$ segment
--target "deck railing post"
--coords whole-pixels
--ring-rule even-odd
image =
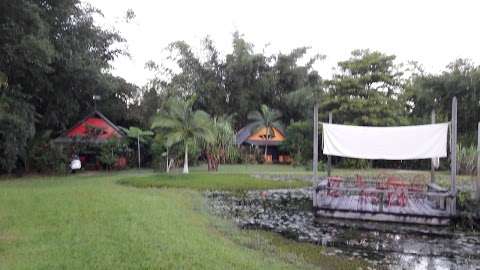
[[[327,176],[331,176],[331,157],[329,154],[327,157]],[[332,112],[329,112],[329,124],[333,123],[332,122]]]
[[[451,150],[451,195],[452,197],[450,203],[450,214],[455,215],[456,213],[456,200],[457,190],[456,186],[457,166],[457,109],[457,98],[453,97],[452,103],[451,124],[451,146],[450,144]]]
[[[313,117],[314,125],[313,152],[313,179],[316,183],[317,182],[318,172],[318,103],[315,103],[314,108]]]
[[[431,161],[431,183],[435,183],[435,158],[432,158]],[[435,124],[436,118],[435,114],[435,110],[433,109],[431,113],[431,123],[434,124]]]

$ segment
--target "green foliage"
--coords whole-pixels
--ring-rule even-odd
[[[113,169],[116,162],[119,157],[127,152],[128,146],[126,143],[120,140],[114,139],[112,139],[107,141],[100,146],[100,151],[99,160],[102,165],[108,170],[109,170]]]
[[[270,109],[266,104],[262,104],[259,111],[253,111],[248,114],[248,118],[252,127],[252,132],[255,132],[261,129],[265,128],[266,130],[265,140],[268,142],[274,135],[275,131],[274,128],[278,129],[283,130],[283,126],[280,120],[282,114],[278,110]],[[265,149],[264,153],[265,159],[267,155],[267,145],[265,145]]]
[[[105,72],[114,58],[124,53],[120,45],[124,40],[116,31],[103,29],[94,22],[94,17],[102,15],[98,10],[77,0],[39,1],[18,0],[0,2],[0,23],[1,27],[0,44],[0,134],[0,171],[7,172],[22,168],[28,140],[33,137],[35,129],[41,134],[47,130],[53,130],[52,137],[59,135],[62,131],[76,122],[80,116],[93,109],[92,95],[102,95],[102,100],[97,105],[118,124],[127,119],[128,108],[127,103],[134,99],[138,91],[137,87]]]
[[[406,87],[406,97],[412,117],[418,122],[428,123],[431,110],[435,109],[437,118],[437,122],[444,121],[450,121],[451,111],[451,103],[454,96],[458,98],[458,133],[459,141],[466,145],[476,144],[476,134],[477,126],[480,121],[480,68],[469,61],[465,59],[458,59],[448,65],[446,70],[439,74],[425,74],[421,72],[414,74]]]
[[[54,144],[50,139],[50,133],[52,132],[47,131],[41,135],[36,137],[29,143],[28,152],[28,170],[43,173],[57,173],[61,174],[66,172],[69,164],[68,165],[69,160],[66,154],[66,152],[62,145]]]
[[[477,160],[477,148],[474,146],[463,146],[462,144],[458,144],[457,147],[457,169],[459,174],[470,175],[474,175],[476,170]]]
[[[151,127],[153,129],[160,129],[166,139],[165,144],[166,147],[170,147],[175,144],[179,143],[183,144],[185,148],[184,167],[184,173],[188,173],[188,153],[196,148],[200,141],[210,142],[214,140],[212,132],[209,128],[210,126],[210,118],[208,114],[200,110],[193,110],[192,104],[193,106],[194,99],[183,100],[179,98],[171,98],[167,103],[165,109],[156,116]]]
[[[280,145],[280,149],[289,152],[292,157],[294,161],[294,165],[298,165],[300,164],[307,165],[311,161],[313,154],[313,128],[310,121],[302,121],[298,122],[294,122],[289,125],[286,130],[286,140]]]
[[[197,96],[194,107],[215,116],[226,115],[235,115],[232,124],[235,128],[241,128],[248,123],[247,116],[252,111],[258,110],[259,104],[266,104],[273,108],[284,110],[286,112],[281,116],[284,122],[300,118],[304,108],[291,105],[287,99],[288,94],[300,88],[313,85],[315,80],[319,78],[317,72],[312,69],[313,64],[324,56],[315,55],[308,59],[305,59],[308,49],[304,47],[297,48],[286,54],[267,55],[255,52],[254,45],[245,40],[242,35],[237,32],[233,34],[232,51],[223,58],[213,42],[209,37],[205,38],[202,43],[201,54],[195,55],[190,45],[182,41],[172,42],[168,48],[171,55],[170,59],[178,66],[180,72],[174,72],[169,68],[159,69],[159,65],[149,61],[148,66],[158,72],[159,76],[151,80],[149,84],[166,98],[173,96],[186,97]],[[162,98],[156,94],[150,95],[151,91],[149,89],[148,105],[156,103]],[[170,80],[163,79],[165,74],[170,75]],[[298,62],[306,62],[302,65]]]
[[[369,161],[364,159],[358,159],[346,158],[342,158],[340,162],[336,165],[338,168],[351,169],[367,169],[369,166]]]
[[[137,156],[137,160],[139,168],[141,167],[141,160],[145,160],[141,158],[141,144],[146,145],[151,141],[147,139],[155,134],[152,131],[148,130],[143,130],[137,127],[131,127],[127,130],[126,131],[127,135],[130,139],[131,143],[133,142],[136,146]]]
[[[117,32],[103,29],[95,25],[93,17],[100,14],[98,10],[82,5],[80,0],[66,0],[42,2],[36,1],[20,0],[18,1],[2,1],[0,12],[0,25],[2,25],[2,36],[0,40],[0,70],[5,73],[8,80],[8,87],[21,92],[29,96],[27,101],[35,106],[37,113],[42,116],[42,121],[38,123],[39,127],[55,130],[69,126],[78,119],[78,115],[84,113],[93,107],[91,100],[92,95],[101,94],[105,104],[105,111],[108,115],[110,111],[107,107],[116,106],[115,115],[121,115],[124,110],[113,104],[120,104],[126,109],[127,98],[131,97],[130,88],[123,86],[128,84],[122,79],[116,78],[102,72],[109,67],[109,62],[124,52],[117,45],[115,49],[111,45],[125,41]]]
[[[204,141],[202,147],[207,158],[208,166],[208,170],[213,170],[217,171],[220,163],[224,163],[231,162],[238,157],[238,149],[235,144],[235,133],[230,122],[232,117],[215,117],[211,122],[210,128],[213,134],[213,140],[209,141]]]
[[[457,195],[457,208],[460,213],[456,221],[456,225],[462,228],[473,230],[480,230],[480,200],[476,200],[472,199],[472,195],[470,191],[459,191]]]
[[[141,142],[145,143],[147,137],[154,135],[154,134],[152,131],[148,130],[143,130],[137,127],[133,127],[132,125],[127,131],[127,136],[130,138],[137,140],[137,137]]]
[[[9,173],[17,167],[18,163],[25,163],[27,156],[26,148],[29,140],[34,136],[35,132],[34,124],[35,120],[34,118],[35,114],[32,106],[24,101],[24,96],[8,89],[0,92],[0,172],[4,172]],[[21,165],[19,169],[24,169]]]
[[[324,112],[323,119],[327,119],[326,112],[332,112],[336,123],[360,125],[383,126],[387,126],[407,124],[405,104],[401,99],[402,84],[400,78],[402,73],[398,71],[394,64],[395,55],[386,55],[376,51],[372,52],[368,50],[357,50],[352,52],[352,56],[349,60],[338,63],[340,70],[340,74],[335,74],[333,80],[329,82],[328,93],[321,102],[321,108]]]

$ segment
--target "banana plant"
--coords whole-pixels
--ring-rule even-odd
[[[141,130],[140,128],[136,127],[130,127],[127,131],[127,136],[131,138],[133,138],[137,140],[137,146],[138,164],[138,168],[141,168],[141,157],[140,146],[140,142],[145,142],[146,137],[153,136],[154,133],[152,131],[148,130]]]

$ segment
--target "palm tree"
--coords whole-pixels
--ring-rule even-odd
[[[189,146],[194,146],[199,140],[210,141],[214,139],[210,128],[210,118],[208,114],[203,111],[199,110],[194,111],[192,107],[194,99],[183,100],[179,98],[172,98],[167,101],[165,109],[163,113],[159,113],[154,119],[151,128],[154,129],[165,129],[161,131],[166,134],[165,135],[167,139],[166,145],[172,145],[176,143],[183,143],[185,148],[183,173],[188,173],[188,152]]]
[[[137,140],[137,147],[138,165],[139,169],[141,166],[141,159],[140,146],[140,142],[145,142],[145,137],[154,135],[153,134],[153,132],[148,130],[141,130],[140,128],[136,127],[130,127],[127,131],[126,129],[127,135],[128,137],[133,138]]]
[[[252,131],[256,132],[257,131],[264,128],[266,129],[265,140],[265,149],[264,158],[267,159],[267,150],[268,142],[274,134],[274,128],[282,129],[282,125],[279,119],[281,118],[281,114],[278,110],[270,109],[267,105],[263,104],[260,108],[260,111],[253,111],[248,114],[248,118],[251,122],[252,127]]]
[[[214,170],[218,170],[218,167],[221,162],[225,162],[233,156],[236,150],[235,145],[235,133],[231,124],[231,117],[221,116],[223,117],[215,117],[211,122],[211,128],[213,135],[213,140],[209,142],[204,142],[203,145],[204,152],[207,158],[208,166],[208,171]]]

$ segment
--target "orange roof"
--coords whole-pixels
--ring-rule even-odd
[[[249,136],[247,140],[259,141],[262,140],[262,141],[266,140],[267,133],[267,129],[266,128],[262,128],[260,129]],[[281,141],[285,140],[285,136],[283,135],[281,131],[280,131],[276,128],[272,128],[272,129],[270,132],[273,130],[273,134],[269,134],[269,141],[281,142]]]
[[[238,131],[236,137],[237,144],[241,144],[246,143],[259,146],[268,145],[277,145],[284,141],[286,137],[284,133],[281,129],[276,128],[272,128],[273,132],[272,134],[269,134],[269,140],[266,140],[266,128],[262,128],[258,130],[254,131],[253,129],[253,125],[248,125]]]

